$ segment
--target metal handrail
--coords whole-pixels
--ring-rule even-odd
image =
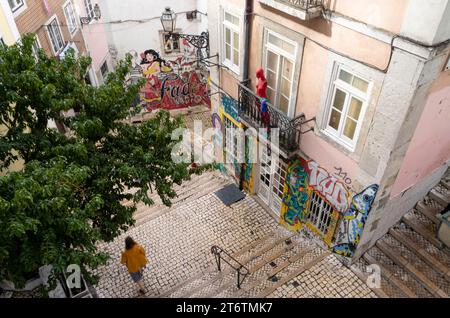
[[[307,13],[311,9],[319,7],[323,7],[323,0],[278,0],[278,1],[287,3],[288,4],[296,8],[298,8],[306,11]]]
[[[218,271],[221,271],[221,259],[235,270],[237,271],[237,285],[238,289],[240,289],[242,284],[247,276],[250,272],[248,268],[243,265],[223,249],[220,247],[215,245],[211,247],[211,252],[214,256],[218,267]],[[237,265],[238,266],[235,266],[228,261],[227,259],[223,258],[222,254],[226,255],[230,260],[234,261]]]

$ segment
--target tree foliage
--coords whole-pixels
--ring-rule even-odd
[[[23,38],[21,43],[10,47],[0,48],[0,125],[7,128],[0,138],[0,167],[5,175],[0,180],[0,279],[9,279],[20,286],[24,284],[27,273],[36,272],[40,266],[52,264],[57,275],[70,264],[79,264],[88,280],[96,280],[88,271],[106,262],[108,256],[97,248],[98,241],[111,241],[134,223],[132,216],[136,205],[123,206],[124,199],[152,204],[147,192],[156,190],[164,203],[170,206],[170,199],[174,197],[173,185],[188,179],[192,171],[186,163],[174,163],[171,158],[172,147],[180,140],[172,140],[171,135],[174,130],[183,125],[181,119],[172,119],[167,112],[159,112],[155,118],[140,125],[129,125],[124,120],[128,115],[141,83],[126,86],[126,77],[131,65],[131,56],[118,63],[115,72],[109,74],[104,84],[98,88],[87,85],[83,79],[91,62],[89,57],[75,58],[72,51],[61,60],[49,57],[41,50],[36,58],[32,53],[33,34]],[[64,134],[47,126],[52,119],[69,127],[69,132]],[[8,167],[20,158],[25,161],[24,170],[17,172],[7,172]],[[68,117],[62,115],[71,109],[78,111],[76,116]],[[127,188],[136,187],[137,192],[133,194],[126,193]]]

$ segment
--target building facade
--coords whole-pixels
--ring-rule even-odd
[[[438,182],[450,165],[450,73],[449,68],[450,2],[446,0],[431,1],[425,5],[419,0],[384,1],[374,0],[359,2],[352,1],[288,0],[208,0],[208,16],[212,55],[216,55],[219,66],[211,69],[213,119],[223,131],[224,158],[228,159],[222,168],[234,176],[241,186],[254,195],[288,228],[295,230],[305,227],[314,233],[335,253],[355,260],[382,236]],[[259,132],[256,142],[260,145],[258,163],[237,160],[240,151],[246,153],[254,139],[247,138],[244,147],[237,147],[229,128],[255,129],[269,127],[265,134]],[[260,67],[264,70],[267,81],[267,111],[260,112],[262,100],[256,95],[256,72]],[[270,145],[266,134],[279,127],[279,146]]]
[[[20,34],[34,33],[36,36],[35,49],[42,48],[50,56],[62,58],[68,48],[73,48],[76,54],[81,55],[87,54],[84,41],[78,19],[76,15],[72,1],[52,0],[35,1],[25,0],[12,0],[7,2],[9,3]]]
[[[150,5],[149,1],[141,0],[131,0],[127,1],[113,0],[100,0],[99,2],[104,20],[110,22],[105,25],[108,42],[111,48],[116,54],[116,59],[123,59],[127,53],[138,54],[150,49],[157,51],[161,57],[172,58],[179,56],[183,51],[183,42],[176,43],[170,49],[166,46],[168,35],[163,32],[160,18],[162,13],[166,7],[170,7],[177,15],[176,32],[190,34],[199,34],[207,29],[206,0],[168,1],[153,1]],[[200,12],[194,16],[188,16],[189,12],[196,11]]]
[[[81,19],[78,19],[77,23],[79,21],[87,53],[92,59],[91,69],[89,71],[89,80],[92,85],[97,86],[101,84],[106,78],[109,72],[114,71],[114,66],[109,49],[107,38],[106,29],[104,22],[103,14],[100,10],[101,15],[99,17],[95,17],[94,9],[98,1],[94,0],[73,0],[74,7],[76,14],[80,17],[86,17],[90,19],[90,23],[81,23]]]
[[[5,45],[11,45],[15,43],[20,39],[20,35],[11,10],[10,7],[6,1],[2,1],[0,4],[0,44]]]

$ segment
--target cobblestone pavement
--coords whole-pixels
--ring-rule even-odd
[[[210,193],[194,200],[173,207],[163,214],[143,224],[131,229],[111,243],[104,243],[99,246],[111,255],[109,262],[94,272],[101,277],[96,289],[99,297],[116,297],[125,298],[138,296],[134,285],[129,275],[120,263],[120,256],[124,246],[124,238],[129,235],[146,249],[150,264],[144,272],[147,291],[147,297],[157,297],[192,277],[204,272],[214,264],[214,259],[210,252],[211,245],[218,245],[232,254],[272,233],[285,231],[251,196],[229,207],[225,206],[214,194]],[[293,282],[288,282],[268,297],[351,297],[364,297],[371,294],[367,286],[348,269],[344,269],[336,258],[329,256],[295,279],[301,284],[296,288],[291,288]],[[345,278],[337,278],[334,274],[337,268],[345,271]]]
[[[333,255],[330,255],[294,279],[284,285],[267,297],[271,298],[376,298],[375,293],[350,270],[346,267]]]

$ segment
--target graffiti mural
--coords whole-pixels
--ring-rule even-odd
[[[140,72],[140,76],[145,78],[146,82],[140,91],[140,96],[141,104],[150,111],[161,108],[170,110],[199,105],[211,106],[209,85],[208,84],[209,74],[197,65],[198,64],[195,60],[195,50],[185,49],[190,46],[186,41],[185,46],[184,54],[173,60],[165,60],[160,57],[159,53],[151,49],[141,53]]]
[[[238,110],[238,101],[226,95],[222,95],[221,101],[224,108],[225,113],[226,113],[233,118],[236,122],[240,122],[240,120]]]
[[[314,197],[320,197],[331,206],[332,210],[328,227],[321,233],[321,237],[334,253],[347,257],[352,257],[360,240],[369,213],[378,191],[378,185],[371,185],[360,193],[353,195],[346,185],[345,177],[341,179],[329,173],[317,163],[311,160],[307,161],[301,158],[291,165],[287,173],[283,196],[280,223],[290,230],[297,231],[305,224],[311,227],[308,215]]]
[[[300,229],[305,220],[310,196],[310,192],[308,189],[308,175],[304,167],[303,168],[297,160],[288,170],[287,174],[283,197],[283,203],[280,216],[281,220],[281,223],[291,230],[296,231]]]
[[[308,161],[306,166],[310,179],[310,185],[330,203],[334,208],[340,212],[344,212],[348,209],[349,205],[349,197],[350,195],[345,184],[337,179],[335,176],[331,175],[323,168],[319,166],[316,162],[312,161]]]
[[[245,160],[244,169],[243,184],[243,188],[249,192],[250,193],[254,192],[253,191],[253,163],[250,162],[250,152],[252,148],[255,141],[253,138],[250,138],[246,137],[245,150]]]
[[[334,253],[347,257],[353,257],[354,253],[359,242],[366,222],[373,203],[379,188],[379,185],[372,185],[353,197],[349,208],[343,215],[343,220],[342,220],[339,228],[335,245],[332,249]]]

